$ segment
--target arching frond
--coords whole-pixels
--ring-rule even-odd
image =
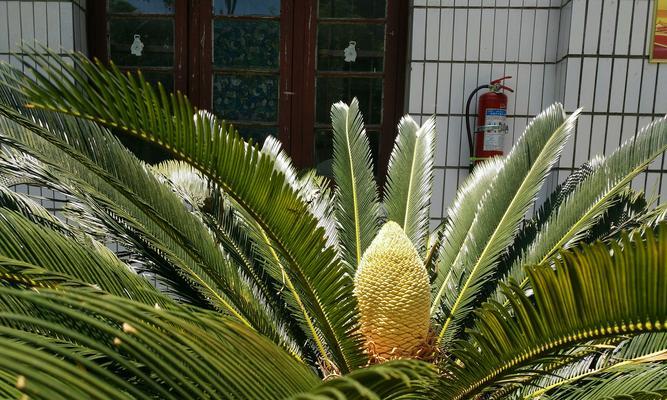
[[[398,132],[388,165],[386,189],[384,199],[384,203],[387,213],[387,219],[396,222],[402,227],[421,255],[424,251],[429,229],[429,211],[433,174],[433,164],[435,149],[435,118],[430,118],[420,127],[410,116],[404,116],[398,124]]]
[[[155,271],[193,292],[204,306],[212,307],[235,316],[245,323],[290,348],[290,340],[251,282],[235,268],[231,268],[205,226],[190,213],[181,200],[167,187],[163,185],[126,149],[106,130],[89,121],[37,110],[27,111],[19,107],[26,102],[19,95],[2,87],[0,91],[4,102],[11,104],[14,108],[0,103],[0,140],[9,146],[32,156],[42,164],[42,174],[37,171],[30,172],[34,180],[43,175],[45,186],[57,182],[86,202],[90,212],[110,229],[120,232],[158,263],[148,265],[158,267]],[[5,78],[12,79],[13,71],[4,68]]]
[[[111,254],[99,251],[91,240],[86,248],[76,241],[48,228],[41,227],[18,214],[7,209],[0,208],[0,257],[40,266],[46,270],[64,274],[78,280],[101,288],[110,293],[139,301],[150,305],[159,304],[163,306],[171,302],[167,297],[162,295],[146,280],[132,271],[130,267]],[[14,276],[25,276],[16,269],[14,273],[6,272],[0,276],[0,281],[6,280],[10,283]]]
[[[545,178],[556,161],[575,124],[579,110],[566,119],[561,105],[554,105],[539,115],[533,120],[512,150],[503,161],[503,165],[496,178],[483,198],[469,232],[452,266],[453,286],[444,295],[445,318],[438,334],[438,344],[442,345],[446,341],[453,339],[461,330],[461,322],[471,313],[480,289],[491,277],[500,256],[512,241],[520,226],[525,214],[533,203]]]
[[[456,361],[448,363],[446,368],[452,372],[451,378],[441,382],[442,394],[454,399],[468,398],[482,392],[489,392],[517,381],[527,373],[540,373],[531,369],[554,355],[554,351],[601,338],[667,331],[667,293],[662,289],[667,282],[667,225],[661,224],[655,231],[647,230],[644,237],[625,237],[620,245],[612,245],[611,249],[600,243],[561,253],[553,268],[549,265],[530,267],[528,273],[533,293],[533,300],[529,299],[520,288],[514,285],[505,290],[511,305],[511,313],[497,303],[488,303],[480,310],[477,328],[469,332],[475,340],[457,342],[451,351]]]
[[[379,211],[378,189],[373,174],[370,148],[358,102],[355,97],[349,105],[342,102],[331,105],[331,116],[333,132],[333,174],[336,185],[335,197],[336,201],[335,213],[338,226],[339,247],[342,259],[348,264],[350,274],[355,271],[365,250],[378,233],[380,216]]]
[[[587,356],[565,365],[547,375],[541,376],[528,384],[523,386],[520,391],[511,394],[506,398],[519,399],[538,399],[542,396],[556,397],[560,399],[559,393],[577,392],[581,395],[585,395],[586,391],[581,389],[581,382],[595,381],[598,386],[611,375],[614,379],[627,373],[626,368],[634,368],[642,365],[667,361],[667,333],[652,333],[635,336],[622,342],[617,346],[601,346],[594,352]]]
[[[247,143],[230,127],[212,116],[195,112],[187,100],[179,94],[168,96],[159,85],[157,93],[140,75],[138,80],[130,74],[125,75],[117,70],[108,71],[100,65],[95,65],[80,54],[71,54],[75,68],[64,62],[61,58],[32,54],[31,58],[40,68],[34,71],[37,81],[22,80],[19,84],[34,107],[66,113],[92,120],[118,129],[123,132],[154,143],[168,151],[175,157],[192,164],[249,213],[267,233],[286,262],[286,270],[302,297],[328,353],[323,355],[325,363],[344,372],[365,362],[356,328],[356,302],[352,293],[352,281],[333,249],[327,247],[327,239],[308,206],[288,183],[283,173],[277,171],[275,158],[269,156]],[[70,82],[87,83],[78,88]]]
[[[452,204],[447,210],[447,219],[444,224],[442,251],[436,261],[436,275],[433,284],[433,297],[431,311],[432,317],[441,310],[441,303],[446,291],[454,290],[453,286],[454,282],[451,268],[460,252],[463,244],[468,235],[483,197],[496,177],[503,164],[503,160],[496,157],[483,162],[476,167],[459,188]]]
[[[36,333],[4,325],[0,327],[0,356],[4,361],[0,366],[2,374],[12,376],[18,390],[33,399],[63,399],[80,398],[103,399],[139,399],[148,398],[177,399],[232,398],[277,399],[308,390],[320,382],[314,373],[279,347],[247,327],[220,317],[212,318],[207,313],[187,312],[182,309],[165,310],[109,295],[97,294],[72,288],[56,290],[43,289],[38,292],[0,288],[0,297],[16,299],[43,309],[43,316],[33,317],[0,310],[0,320],[26,324],[59,333],[60,341]],[[85,352],[61,344],[63,339],[90,350]],[[85,324],[87,329],[82,331],[71,328]],[[273,384],[257,385],[268,380]]]
[[[633,178],[647,167],[650,162],[667,149],[667,119],[662,119],[654,122],[643,129],[633,138],[628,140],[611,155],[598,161],[594,171],[560,202],[559,206],[551,212],[548,218],[523,256],[515,261],[508,276],[519,282],[523,288],[528,283],[522,265],[544,262],[559,249],[570,247],[583,237],[616,201],[619,193],[631,182]]]
[[[17,212],[27,219],[40,225],[47,226],[56,231],[65,232],[70,230],[63,223],[46,209],[27,196],[9,189],[7,187],[0,185],[0,207]]]
[[[563,400],[632,399],[657,400],[667,398],[667,365],[663,354],[662,358],[656,357],[655,362],[642,362],[638,360],[636,362],[621,364],[609,368],[602,372],[587,376],[577,380],[571,385],[561,388],[548,394],[548,398]]]
[[[284,174],[289,184],[309,206],[309,208],[318,221],[318,226],[323,228],[328,240],[326,245],[333,246],[337,246],[337,227],[335,219],[335,205],[333,196],[328,179],[322,176],[318,176],[314,170],[298,173],[291,160],[282,148],[282,144],[272,136],[268,136],[265,140],[262,146],[261,151],[274,159],[276,171]]]

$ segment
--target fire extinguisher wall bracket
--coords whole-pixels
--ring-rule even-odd
[[[503,154],[504,144],[504,140],[508,130],[507,119],[507,96],[504,91],[514,92],[511,88],[503,84],[503,81],[512,77],[507,76],[492,81],[488,84],[477,87],[470,95],[466,103],[466,124],[470,154],[470,170],[478,162],[489,158]],[[469,114],[470,103],[476,94],[483,89],[490,90],[479,97],[477,127],[475,130],[475,139],[473,143],[472,131],[470,127]]]

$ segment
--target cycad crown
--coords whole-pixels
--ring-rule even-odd
[[[398,223],[391,222],[386,223],[364,253],[355,277],[355,292],[359,306],[362,333],[365,337],[368,349],[372,356],[383,358],[393,358],[414,356],[425,346],[429,334],[430,322],[429,315],[430,293],[428,275],[423,263],[414,246]]]

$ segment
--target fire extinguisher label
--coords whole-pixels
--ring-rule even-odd
[[[485,117],[485,122],[483,150],[486,151],[503,151],[504,147],[504,139],[508,130],[506,113],[506,109],[500,109],[490,108],[486,110]]]

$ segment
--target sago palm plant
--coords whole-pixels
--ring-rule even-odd
[[[209,113],[195,110],[184,96],[152,88],[144,79],[95,64],[80,55],[71,53],[72,64],[49,52],[30,56],[30,78],[2,65],[0,97],[0,170],[5,184],[0,192],[0,397],[39,399],[372,399],[659,398],[667,394],[667,225],[663,225],[664,209],[628,187],[634,177],[667,148],[667,119],[656,120],[606,158],[598,157],[574,172],[534,213],[537,196],[576,124],[578,112],[566,117],[561,105],[553,105],[534,119],[507,156],[481,163],[461,185],[442,225],[430,232],[429,219],[435,140],[434,119],[419,125],[407,115],[400,123],[382,195],[374,178],[369,144],[357,103],[332,105],[335,186],[312,172],[298,172],[272,137],[260,145],[245,142],[233,127]],[[58,219],[29,198],[6,188],[19,183],[42,185],[67,195],[68,204]],[[169,152],[175,160],[154,166],[145,165],[120,144],[112,132],[144,139]],[[122,251],[110,252],[108,243],[117,243]]]

